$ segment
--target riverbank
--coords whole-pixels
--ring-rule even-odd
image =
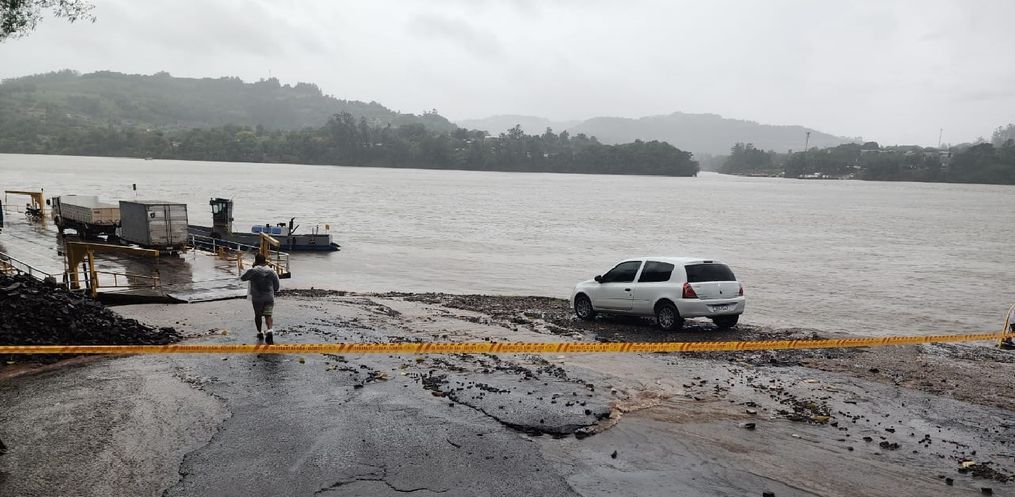
[[[999,496],[1011,491],[1014,398],[1010,388],[1015,366],[1010,353],[978,345],[706,354],[629,354],[386,356],[150,356],[105,359],[0,381],[0,398],[9,408],[0,414],[0,434],[9,452],[0,458],[0,490],[13,495],[48,495],[73,488],[78,495],[100,495],[104,487],[135,495],[273,494],[278,495],[387,495],[407,491],[453,495],[763,495],[968,495],[986,487]],[[572,318],[566,301],[551,298],[399,293],[365,294],[317,291],[286,291],[275,306],[279,343],[346,341],[594,341],[804,339],[831,335],[818,330],[742,325],[720,333],[708,321],[693,322],[684,333],[664,334],[645,320],[604,318],[588,324]],[[156,326],[174,326],[195,342],[251,343],[254,337],[244,300],[184,305],[147,305],[116,308],[119,314]],[[81,481],[92,470],[104,475],[102,483]],[[263,478],[263,467],[277,468],[271,478]]]

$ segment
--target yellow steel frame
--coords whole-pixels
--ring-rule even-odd
[[[28,191],[6,190],[5,193],[5,202],[6,200],[6,195],[25,195],[31,197],[31,207],[39,211],[41,217],[44,217],[44,208],[45,204],[44,197],[44,192],[40,191]]]
[[[279,276],[284,278],[289,276],[287,268],[282,265],[280,260],[272,261],[271,256],[271,249],[274,247],[280,247],[280,242],[276,239],[264,233],[260,233],[260,238],[259,253],[264,256],[269,267],[271,267]],[[275,254],[279,254],[277,250]]]
[[[67,273],[71,289],[79,289],[81,284],[80,277],[76,268],[87,261],[87,269],[92,297],[96,297],[99,288],[98,273],[95,267],[95,253],[122,254],[159,258],[159,251],[155,250],[106,244],[79,242],[66,242],[65,247],[65,255],[67,263]]]

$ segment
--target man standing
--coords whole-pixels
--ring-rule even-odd
[[[254,312],[258,340],[264,339],[265,343],[269,345],[273,344],[273,315],[274,295],[279,289],[279,280],[275,271],[268,267],[264,255],[256,254],[254,265],[241,276],[241,281],[249,281],[249,292]],[[262,325],[261,321],[262,315],[267,326],[266,332],[262,335]]]
[[[1013,304],[1011,308],[1008,320],[1009,326],[1009,331],[1015,335],[1015,304]]]
[[[1015,304],[1013,304],[1009,311],[1006,321],[1006,327],[1003,331],[1003,333],[1009,334],[1002,339],[999,345],[1001,348],[1011,350],[1015,349]]]

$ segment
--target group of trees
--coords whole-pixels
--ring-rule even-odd
[[[451,131],[438,131],[420,124],[371,126],[363,116],[358,119],[348,113],[340,113],[328,120],[324,126],[293,131],[231,125],[174,131],[131,128],[46,125],[46,121],[26,120],[21,125],[5,130],[0,119],[0,152],[135,157],[221,161],[262,162],[452,169],[692,176],[698,173],[698,164],[689,153],[659,141],[607,145],[583,134],[571,136],[566,132],[556,134],[548,128],[542,135],[526,135],[518,126],[493,138],[485,132],[458,128]],[[48,120],[59,123],[63,116],[55,115]]]
[[[731,149],[730,154],[719,168],[719,172],[730,174],[771,174],[778,171],[778,167],[774,159],[775,154],[758,149],[751,143],[736,143]]]
[[[991,143],[996,147],[1002,146],[1007,142],[1011,140],[1015,140],[1015,123],[1011,123],[1004,127],[998,127],[993,133]]]
[[[946,150],[930,147],[908,146],[881,147],[876,143],[842,145],[828,149],[793,154],[786,162],[785,177],[792,177],[816,173],[834,177],[853,177],[866,180],[1010,184],[1015,184],[1015,143],[1010,139],[998,146],[988,143],[958,146]]]
[[[759,150],[750,144],[736,144],[720,168],[720,172],[732,174],[761,174],[791,178],[813,176],[888,181],[962,182],[973,183],[1015,184],[1015,139],[1007,137],[1007,132],[1015,136],[1015,125],[996,130],[993,142],[958,146],[945,150],[915,146],[903,146],[883,147],[875,142],[845,144],[827,148],[787,154]]]
[[[947,175],[949,181],[975,183],[1015,184],[1015,139],[1009,138],[998,147],[990,143],[982,143],[968,147],[954,153],[948,164]],[[1015,131],[1010,125],[1008,130]]]
[[[94,7],[91,3],[80,0],[0,0],[0,42],[13,38],[24,36],[34,29],[43,16],[44,10],[57,17],[64,18],[71,22],[79,20],[86,20],[95,21],[95,17],[91,13]]]
[[[253,127],[260,124],[270,129],[298,130],[310,126],[319,126],[332,116],[344,112],[366,119],[371,126],[419,124],[438,131],[451,131],[457,127],[434,110],[418,115],[394,111],[378,103],[339,99],[323,93],[317,85],[310,83],[283,84],[275,77],[247,83],[236,77],[208,78],[189,78],[175,77],[166,72],[144,75],[104,71],[82,74],[68,70],[49,73],[6,79],[0,85],[0,119],[9,116],[41,117],[48,114],[64,116],[59,122],[51,121],[50,125],[89,127],[104,126],[173,130],[222,126],[231,124]]]

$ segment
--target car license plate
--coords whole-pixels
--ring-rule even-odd
[[[723,312],[728,311],[731,309],[731,305],[727,304],[725,305],[714,305],[713,308],[713,312]]]

